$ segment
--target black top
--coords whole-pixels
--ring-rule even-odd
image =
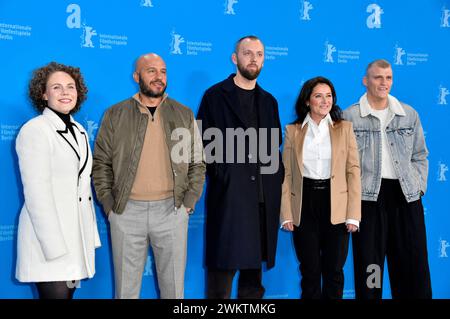
[[[243,110],[246,118],[251,127],[258,128],[258,119],[256,107],[255,102],[255,89],[249,90],[243,89],[238,86],[236,86],[237,89],[240,106]]]
[[[78,144],[77,140],[73,127],[75,124],[71,122],[70,118],[70,114],[65,114],[57,111],[49,107],[49,109],[53,111],[64,123],[66,126],[66,130],[69,130],[73,137],[77,143]]]
[[[250,125],[250,126],[258,130],[259,126],[258,121],[258,110],[256,106],[255,99],[255,89],[247,90],[240,87],[236,85],[240,106],[243,110],[247,121]],[[262,177],[260,173],[260,169],[259,156],[258,157],[258,173],[257,177],[258,181],[258,194],[259,202],[262,203],[264,202],[263,188]],[[257,133],[258,139],[259,141],[259,137]]]
[[[157,106],[154,106],[152,107],[149,106],[147,107],[150,112],[152,117],[152,121],[154,121],[154,114],[156,110]]]

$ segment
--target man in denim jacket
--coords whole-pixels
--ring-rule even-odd
[[[391,64],[384,60],[376,60],[368,65],[363,81],[367,91],[358,102],[344,111],[344,119],[352,121],[357,141],[360,158],[362,179],[362,213],[360,231],[353,234],[353,249],[356,299],[380,299],[382,295],[382,285],[384,261],[387,256],[392,298],[431,298],[431,284],[428,262],[426,234],[421,196],[426,192],[428,170],[427,149],[424,138],[423,131],[418,114],[412,107],[401,102],[389,94],[393,80]]]

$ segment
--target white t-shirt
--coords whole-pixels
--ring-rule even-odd
[[[381,138],[382,153],[381,172],[382,178],[391,179],[398,179],[394,168],[393,163],[388,144],[386,132],[386,127],[389,122],[393,119],[394,115],[390,110],[389,107],[382,110],[377,110],[372,108],[372,114],[380,120]]]

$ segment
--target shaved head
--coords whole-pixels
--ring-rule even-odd
[[[136,60],[135,65],[135,69],[133,75],[135,82],[139,84],[140,92],[145,96],[149,98],[162,98],[165,92],[167,84],[166,65],[163,59],[158,55],[154,53],[149,53],[142,55]]]
[[[135,62],[135,66],[134,71],[138,73],[139,73],[143,66],[144,66],[150,62],[156,62],[154,61],[163,62],[165,66],[165,62],[164,61],[158,54],[154,53],[148,53],[140,56]]]

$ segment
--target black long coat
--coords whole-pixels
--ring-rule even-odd
[[[243,111],[240,107],[236,87],[233,81],[234,73],[225,80],[216,84],[207,90],[203,96],[197,117],[201,122],[203,133],[209,128],[218,128],[223,134],[223,163],[214,162],[210,163],[211,159],[208,155],[208,148],[218,141],[213,138],[207,141],[202,133],[207,159],[206,221],[206,267],[221,269],[249,269],[260,268],[262,262],[258,192],[258,164],[250,162],[250,158],[257,157],[246,142],[245,153],[246,163],[236,163],[237,153],[236,141],[234,148],[234,163],[226,163],[227,155],[232,154],[229,150],[231,139],[226,139],[226,128],[241,128],[245,131],[248,127]],[[274,131],[279,134],[275,141],[274,162],[278,161],[273,174],[262,174],[263,193],[265,201],[267,236],[267,268],[274,267],[278,232],[281,195],[281,187],[284,176],[284,169],[279,148],[282,139],[277,100],[271,95],[256,84],[255,101],[258,112],[259,127],[268,129],[266,148],[265,154],[271,154],[270,142]],[[270,166],[270,163],[259,165]]]

